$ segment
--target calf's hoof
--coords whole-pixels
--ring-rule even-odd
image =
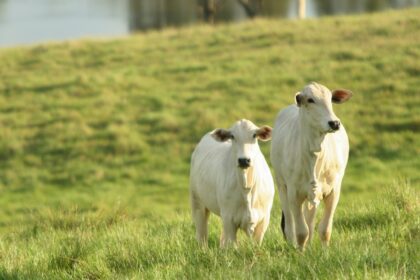
[[[297,234],[297,243],[298,247],[302,250],[304,250],[306,243],[308,239],[308,234]]]
[[[320,232],[320,237],[321,241],[324,246],[329,246],[331,236],[331,232],[327,231],[325,232]]]

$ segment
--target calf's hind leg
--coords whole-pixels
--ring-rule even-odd
[[[304,202],[302,198],[299,198],[295,192],[290,192],[289,194],[288,192],[288,197],[290,209],[292,213],[295,225],[296,238],[297,244],[302,251],[305,247],[308,237],[309,232],[308,229],[303,212],[303,202]],[[297,188],[291,188],[292,190]]]
[[[278,181],[278,187],[279,195],[281,203],[282,213],[281,228],[284,236],[287,241],[293,244],[296,242],[295,237],[294,223],[291,211],[290,211],[286,185],[279,183],[280,180],[276,180]]]

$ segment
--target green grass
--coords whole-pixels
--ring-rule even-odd
[[[195,278],[371,279],[420,279],[419,193],[420,177],[420,40],[420,9],[347,17],[336,17],[302,21],[261,19],[236,25],[202,26],[145,33],[122,39],[95,41],[78,41],[0,50],[0,279],[67,279]],[[347,128],[351,147],[349,164],[343,184],[342,197],[336,214],[331,247],[325,251],[317,238],[303,255],[285,243],[280,232],[280,206],[277,197],[273,210],[272,222],[262,247],[253,246],[241,235],[239,249],[223,251],[218,248],[220,220],[211,218],[209,249],[200,251],[194,240],[194,228],[189,216],[188,193],[189,158],[194,146],[205,132],[217,127],[228,127],[238,118],[247,118],[260,125],[271,125],[278,111],[292,102],[294,94],[310,81],[317,81],[332,89],[342,87],[354,91],[354,97],[346,104],[335,106],[335,111]],[[261,144],[264,153],[268,156],[269,144]]]

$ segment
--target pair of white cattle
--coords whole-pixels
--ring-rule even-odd
[[[332,103],[343,103],[351,97],[351,92],[346,90],[337,90],[331,91],[318,83],[311,83],[295,96],[296,104],[289,106],[280,112],[276,119],[273,131],[269,126],[258,127],[248,120],[240,120],[229,129],[217,129],[206,134],[201,140],[192,154],[190,178],[190,195],[193,219],[196,227],[196,238],[201,245],[207,245],[208,229],[208,215],[212,212],[221,217],[223,225],[221,240],[222,247],[236,242],[237,229],[242,229],[260,244],[268,227],[274,195],[274,184],[269,167],[258,145],[258,140],[267,141],[272,137],[271,158],[280,197],[282,210],[282,230],[287,240],[303,249],[313,234],[315,212],[321,199],[325,204],[325,213],[319,225],[320,238],[324,244],[328,244],[331,234],[333,215],[338,202],[343,177],[348,158],[349,146],[346,131],[332,110]]]

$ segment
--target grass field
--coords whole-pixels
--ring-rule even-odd
[[[420,150],[420,9],[347,17],[335,17],[304,21],[260,19],[236,25],[200,26],[152,32],[114,40],[78,41],[0,50],[0,279],[245,279],[420,279],[420,225],[419,214]],[[260,125],[272,125],[278,110],[293,102],[294,94],[310,81],[317,81],[332,89],[341,87],[353,90],[354,96],[348,103],[335,106],[334,110],[346,127],[350,139],[351,151],[340,202],[336,214],[331,247],[324,251],[317,237],[309,249],[303,254],[285,244],[280,229],[280,204],[276,197],[271,224],[261,248],[253,245],[241,234],[239,249],[223,251],[218,248],[220,221],[211,218],[209,250],[199,250],[194,239],[194,229],[189,215],[188,194],[189,159],[194,146],[205,132],[217,127],[228,127],[238,118],[247,118]],[[268,157],[269,143],[261,143],[263,151]]]

